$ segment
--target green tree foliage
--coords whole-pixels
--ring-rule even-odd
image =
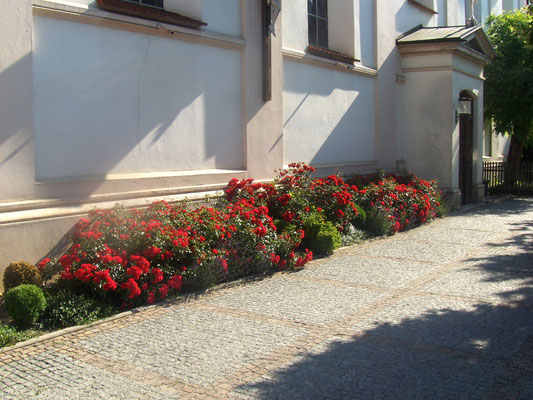
[[[490,16],[487,21],[489,28],[489,36],[496,53],[496,57],[485,69],[485,94],[486,116],[492,118],[499,132],[508,132],[511,136],[511,147],[508,158],[510,164],[520,163],[523,147],[533,146],[533,19],[530,6],[513,12]]]

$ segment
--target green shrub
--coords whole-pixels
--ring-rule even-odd
[[[43,290],[35,285],[25,284],[16,287],[8,291],[5,296],[5,307],[9,315],[18,326],[25,326],[33,324],[39,317],[46,308],[46,301]]]
[[[326,221],[321,214],[313,213],[304,218],[303,223],[305,235],[302,246],[307,248],[317,255],[325,255],[330,253],[341,245],[341,235],[331,221]]]
[[[39,321],[44,328],[54,329],[86,324],[112,315],[116,312],[116,308],[104,299],[98,298],[82,291],[78,288],[73,288],[62,287],[53,289],[46,293],[47,307]]]
[[[199,263],[197,263],[191,267],[188,268],[186,272],[183,273],[184,280],[183,291],[188,292],[192,292],[204,290],[214,286],[222,281],[222,274],[221,269],[216,261],[217,260],[210,259]]]
[[[24,341],[36,336],[40,333],[36,330],[32,329],[23,330],[19,331],[14,327],[6,324],[0,323],[0,348],[13,345],[18,342]]]
[[[435,209],[436,217],[442,218],[448,215],[455,210],[452,206],[449,198],[445,197],[444,196],[441,200],[440,205]]]
[[[4,271],[3,280],[4,291],[7,292],[11,289],[22,284],[30,284],[38,286],[42,285],[41,284],[41,276],[39,271],[37,267],[27,262],[23,261],[19,261],[10,263]]]
[[[367,213],[366,217],[365,226],[365,230],[370,234],[374,236],[382,236],[386,235],[391,232],[391,221],[388,216],[381,212],[377,210],[372,211]]]

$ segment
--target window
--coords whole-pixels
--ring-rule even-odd
[[[338,61],[349,64],[353,64],[356,60],[353,56],[355,47],[354,42],[355,38],[354,23],[353,0],[335,0],[328,5],[327,0],[307,0],[308,8],[308,45],[306,50],[309,54]],[[334,23],[329,30],[328,23],[328,15]]]
[[[327,0],[308,0],[308,44],[324,48],[328,48],[328,19]]]
[[[126,1],[134,3],[141,4],[146,6],[150,6],[158,8],[163,9],[163,0],[124,0]]]

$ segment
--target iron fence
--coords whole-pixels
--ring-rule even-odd
[[[489,194],[502,194],[525,195],[533,195],[533,162],[522,162],[518,168],[512,169],[506,162],[490,161],[488,162],[483,162],[483,181],[488,187]]]

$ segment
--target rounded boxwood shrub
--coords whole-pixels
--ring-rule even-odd
[[[42,289],[34,285],[28,284],[22,284],[8,291],[5,296],[5,307],[9,315],[17,325],[22,326],[31,325],[36,321],[46,308],[46,301],[44,293]]]
[[[41,281],[41,275],[37,267],[32,264],[25,261],[11,262],[4,271],[3,280],[4,291],[7,292],[11,289],[22,284],[30,284],[40,286],[42,282]]]
[[[315,254],[320,255],[330,254],[334,250],[341,246],[341,235],[338,230],[331,221],[326,221],[321,214],[313,213],[304,218],[303,223],[305,235],[302,245],[310,250]]]

